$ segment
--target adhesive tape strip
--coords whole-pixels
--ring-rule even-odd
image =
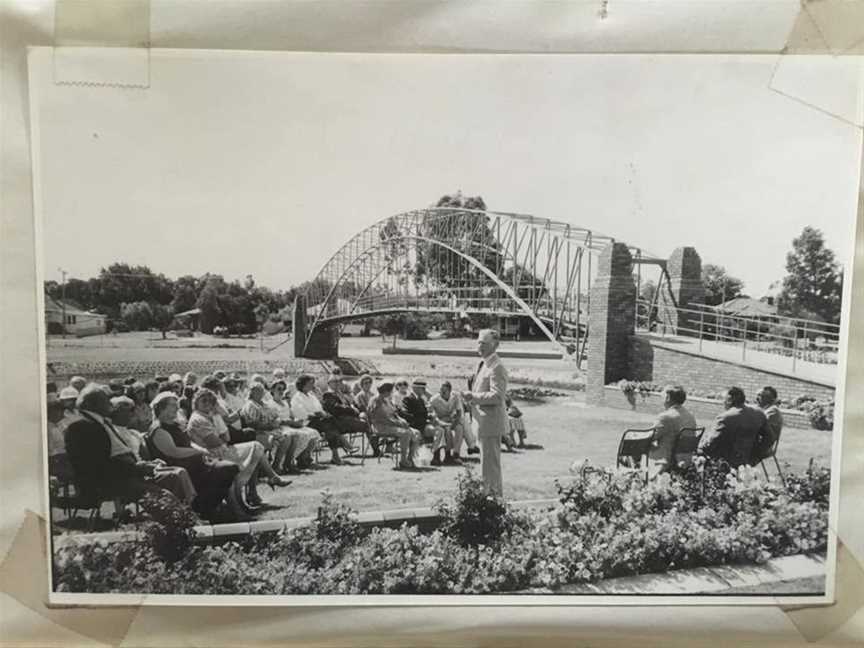
[[[55,20],[54,81],[60,84],[132,87],[149,88],[150,69],[150,0],[56,0]]]
[[[49,621],[73,632],[105,644],[119,645],[128,632],[140,606],[87,608],[47,607],[48,566],[44,518],[28,510],[9,551],[0,565],[0,590]]]

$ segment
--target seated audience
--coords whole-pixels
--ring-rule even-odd
[[[301,374],[295,381],[296,390],[291,399],[290,405],[293,416],[304,425],[317,430],[324,438],[331,450],[332,457],[331,463],[338,465],[343,463],[338,453],[339,446],[345,448],[347,442],[342,436],[332,415],[324,411],[322,404],[314,393],[315,381],[311,375]]]
[[[451,451],[454,446],[453,431],[449,427],[440,425],[435,416],[429,409],[427,405],[426,388],[426,381],[420,378],[413,380],[411,392],[404,396],[401,403],[400,415],[409,423],[411,427],[420,431],[424,442],[431,442],[433,453],[432,465],[452,464],[456,463]]]
[[[780,438],[784,423],[782,415],[777,404],[778,398],[777,390],[770,386],[764,386],[757,394],[756,399],[757,406],[765,414],[767,421],[766,435],[760,437],[754,446],[754,455],[750,464],[755,465],[760,461],[771,456],[775,446]]]
[[[352,433],[361,433],[367,436],[373,449],[374,455],[378,454],[377,440],[371,435],[365,412],[359,411],[355,406],[349,394],[345,392],[342,376],[338,374],[332,374],[328,379],[327,390],[322,396],[321,402],[324,411],[333,416],[337,428],[341,434],[346,435]]]
[[[229,445],[230,437],[226,426],[220,426],[221,418],[216,394],[208,389],[199,389],[193,400],[193,413],[188,423],[187,430],[192,440],[217,458],[233,462],[240,466],[240,472],[235,480],[235,485],[239,496],[248,509],[253,510],[262,503],[255,487],[259,469],[267,478],[266,483],[272,487],[290,485],[291,481],[282,479],[272,468],[265,454],[264,446],[259,441]]]
[[[465,408],[459,395],[453,392],[452,385],[449,381],[444,381],[439,388],[439,393],[430,398],[429,405],[433,415],[442,426],[447,427],[452,431],[453,439],[451,448],[453,461],[460,461],[460,454],[463,438],[468,439],[468,453],[473,455],[472,449],[480,450],[476,446],[476,441],[473,436],[467,437],[464,421]]]
[[[219,510],[223,501],[227,501],[234,521],[249,520],[248,516],[232,487],[240,469],[237,464],[216,459],[205,449],[195,445],[177,419],[179,404],[177,397],[172,391],[158,393],[152,404],[154,420],[146,440],[150,457],[164,461],[167,465],[185,468],[198,494],[192,504],[192,508],[204,518],[213,522],[223,521]]]
[[[145,403],[149,405],[155,399],[158,394],[160,390],[160,383],[154,380],[151,380],[145,383]]]
[[[396,407],[391,400],[393,392],[393,383],[383,382],[378,387],[378,394],[371,399],[368,410],[369,420],[377,436],[383,439],[389,437],[397,439],[400,445],[400,468],[411,468],[415,467],[413,456],[420,443],[420,434],[418,430],[412,428],[408,422],[399,415]]]
[[[194,372],[188,372],[183,376],[183,380],[182,380],[184,387],[193,387],[197,386],[198,382],[198,377]]]
[[[123,381],[119,378],[109,379],[108,385],[112,397],[117,396],[124,395],[126,387]]]
[[[74,472],[76,489],[85,500],[95,502],[105,499],[120,498],[134,502],[148,492],[158,493],[163,490],[151,482],[155,468],[154,464],[136,459],[130,448],[117,432],[110,419],[112,408],[108,388],[98,384],[92,384],[85,387],[80,393],[77,404],[80,415],[79,419],[69,424],[65,436],[67,456]]]
[[[117,432],[129,448],[137,461],[149,461],[150,457],[144,436],[138,430],[128,427],[136,407],[133,400],[125,395],[111,398],[112,409],[111,420]],[[152,461],[154,465],[153,480],[156,485],[171,492],[181,501],[186,504],[192,504],[197,494],[190,477],[184,468],[173,466],[169,466],[162,460],[157,459]]]
[[[370,402],[375,393],[372,388],[373,380],[369,374],[363,374],[358,380],[352,389],[354,404],[358,411],[362,413],[366,413]]]
[[[744,392],[739,387],[732,387],[727,392],[724,405],[727,409],[717,418],[714,428],[709,434],[707,431],[700,444],[699,451],[707,457],[724,461],[733,469],[750,463],[755,442],[761,434],[770,434],[767,430],[768,423],[765,414],[759,409],[746,405]]]
[[[686,399],[686,391],[680,386],[669,385],[664,388],[664,411],[660,413],[654,425],[655,435],[653,446],[649,452],[648,457],[654,469],[658,474],[676,468],[675,462],[674,451],[681,429],[697,427],[695,418],[684,406]]]
[[[64,410],[64,416],[77,414],[76,406],[76,402],[80,392],[75,387],[68,386],[59,391],[59,398]]]
[[[281,379],[277,379],[271,386],[272,403],[270,405],[281,428],[281,433],[291,440],[281,457],[277,454],[273,464],[276,471],[295,472],[312,464],[312,452],[320,437],[317,431],[309,427],[303,426],[301,422],[295,419],[291,411],[290,404],[284,397],[287,390],[287,383]]]

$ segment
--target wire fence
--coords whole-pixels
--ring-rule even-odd
[[[641,299],[636,302],[636,329],[662,335],[675,335],[696,338],[700,353],[707,342],[740,347],[741,361],[747,361],[748,353],[765,353],[789,358],[793,374],[801,362],[824,364],[837,364],[839,355],[840,326],[836,324],[813,320],[775,315],[735,315],[722,312],[713,307],[699,304],[686,308],[677,307],[667,304],[655,304]]]

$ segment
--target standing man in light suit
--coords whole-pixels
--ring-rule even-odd
[[[501,438],[508,428],[507,410],[505,405],[508,378],[507,373],[496,352],[500,339],[498,332],[490,329],[484,329],[478,333],[478,352],[482,359],[474,376],[469,382],[469,391],[463,394],[463,401],[469,406],[476,425],[482,451],[482,473],[485,486],[488,492],[503,496],[503,485],[500,458]]]

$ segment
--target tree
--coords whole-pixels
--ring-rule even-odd
[[[174,310],[171,305],[165,305],[156,303],[151,305],[151,309],[153,318],[153,325],[161,331],[164,340],[166,337],[166,333],[168,329],[174,321]]]
[[[120,316],[131,330],[144,331],[149,329],[153,326],[154,318],[153,312],[149,303],[145,301],[140,301],[136,302],[125,302],[120,305]]]
[[[420,229],[425,238],[446,242],[455,252],[434,243],[419,242],[417,246],[416,278],[418,282],[434,277],[438,285],[448,288],[480,288],[494,283],[487,275],[464,257],[468,256],[477,259],[493,272],[503,267],[504,255],[497,238],[489,225],[489,217],[484,213],[487,208],[482,196],[463,197],[461,192],[440,197],[435,206],[440,209],[426,214]],[[449,213],[446,208],[453,208]]]
[[[199,279],[191,275],[185,275],[178,278],[174,283],[173,297],[171,305],[175,313],[181,313],[193,309],[198,299],[199,291]]]
[[[705,304],[715,306],[741,295],[744,285],[742,280],[727,274],[725,267],[712,264],[705,264],[702,268],[702,279],[705,290]]]
[[[796,317],[804,317],[808,312],[817,316],[827,322],[838,323],[840,318],[843,274],[841,269],[836,261],[834,252],[825,246],[824,236],[820,230],[808,226],[804,228],[800,236],[792,240],[792,250],[787,254],[786,261],[787,274],[783,281],[781,292],[778,296],[778,309],[781,314]]]

